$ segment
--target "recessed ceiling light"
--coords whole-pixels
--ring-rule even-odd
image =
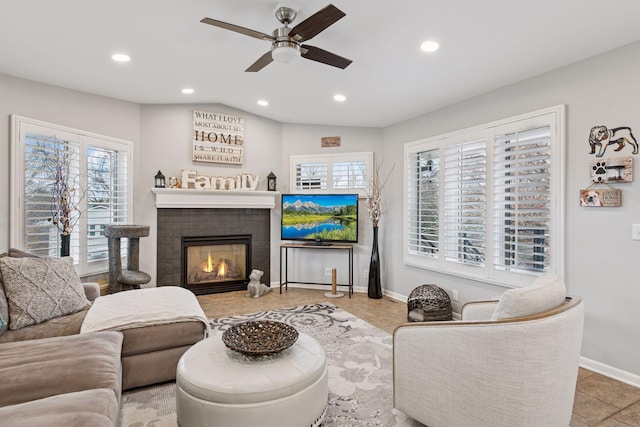
[[[129,55],[121,53],[117,53],[119,54],[115,54],[111,57],[113,61],[120,62],[129,62],[131,58],[130,57]]]
[[[261,106],[265,107],[269,105],[269,102],[265,100],[261,99],[257,101],[257,104]]]
[[[184,94],[192,94],[194,93],[194,89],[192,88],[185,88],[180,91]]]
[[[423,51],[429,53],[437,51],[439,48],[439,44],[435,41],[425,41],[420,46]]]
[[[336,102],[345,102],[346,100],[346,96],[341,94],[335,94],[333,98]]]

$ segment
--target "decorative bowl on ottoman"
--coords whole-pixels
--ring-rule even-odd
[[[427,321],[435,321],[452,320],[452,312],[451,301],[447,293],[442,289],[436,285],[432,284],[426,284],[416,287],[410,294],[407,301],[408,311],[408,321],[412,322]]]
[[[227,347],[231,349],[247,355],[254,356],[264,355],[276,353],[285,350],[295,343],[299,335],[296,329],[292,326],[282,322],[265,320],[258,320],[239,323],[232,326],[223,333],[222,340]]]

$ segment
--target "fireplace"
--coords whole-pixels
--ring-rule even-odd
[[[227,236],[210,236],[182,237],[182,285],[197,294],[214,293],[241,290],[245,289],[249,279],[251,260],[251,235],[231,235]]]
[[[261,281],[270,284],[270,210],[253,208],[158,208],[157,214],[157,286],[181,286],[191,290],[197,294],[202,294],[235,290],[246,290],[248,275],[253,268],[262,270],[264,274]],[[185,257],[184,250],[184,239],[195,239],[192,246],[204,246],[203,242],[213,236],[225,237],[250,236],[246,266],[249,272],[242,282],[231,283],[227,281],[194,284],[188,287],[186,280],[187,276],[183,267]],[[161,189],[170,194],[182,191],[173,189]],[[181,190],[188,195],[198,190]],[[212,264],[215,255],[212,251]],[[208,252],[206,255],[208,264]]]

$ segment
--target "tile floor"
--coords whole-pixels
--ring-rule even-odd
[[[199,301],[208,317],[215,318],[268,310],[276,308],[298,306],[303,304],[324,302],[333,304],[392,334],[397,325],[406,321],[406,304],[387,298],[376,300],[370,299],[364,294],[356,293],[351,300],[346,295],[342,298],[328,298],[324,296],[325,291],[297,288],[291,288],[282,294],[276,290],[258,299],[248,298],[245,291],[199,296]],[[640,426],[640,389],[622,383],[588,370],[581,368],[579,374],[574,405],[571,427],[598,426],[613,427]]]

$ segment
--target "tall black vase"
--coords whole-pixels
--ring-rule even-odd
[[[70,254],[70,235],[61,234],[61,238],[60,255],[62,257],[69,256]]]
[[[369,270],[368,297],[374,299],[378,299],[382,298],[382,294],[380,276],[380,262],[378,248],[378,227],[373,227],[373,238],[372,251]]]

